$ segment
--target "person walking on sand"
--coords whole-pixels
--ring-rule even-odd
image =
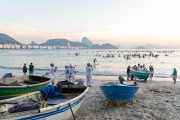
[[[93,69],[92,65],[89,64],[91,63],[87,63],[86,72],[87,85],[88,87],[92,87],[92,73]]]
[[[27,67],[25,62],[23,68],[24,77],[25,76],[26,76],[27,71]]]
[[[127,68],[127,80],[129,80],[130,74],[130,64]]]
[[[174,85],[176,83],[177,73],[177,72],[176,68],[174,68],[171,76],[174,81]]]
[[[33,74],[34,70],[34,66],[32,62],[29,66],[29,74]]]

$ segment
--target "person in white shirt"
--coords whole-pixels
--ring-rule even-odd
[[[93,69],[92,65],[89,64],[91,63],[87,63],[86,72],[87,85],[88,87],[92,87],[92,73]]]
[[[55,82],[55,75],[57,68],[56,66],[55,68],[53,63],[49,65],[52,67],[50,68],[51,80],[53,86]]]
[[[142,71],[142,68],[140,64],[138,64],[137,69],[137,71]]]
[[[73,79],[72,82],[75,81],[75,72],[76,74],[75,68],[76,64],[74,67],[71,65],[70,64],[69,75],[69,79],[71,82],[71,77]]]

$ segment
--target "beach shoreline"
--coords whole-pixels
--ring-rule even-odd
[[[153,78],[153,80],[149,80],[149,79],[145,82],[140,81],[136,80],[140,87],[137,93],[133,99],[133,100],[127,102],[127,103],[120,105],[113,105],[110,101],[105,98],[100,89],[99,86],[105,83],[110,82],[117,82],[118,80],[118,76],[103,76],[93,75],[93,86],[91,87],[83,100],[83,102],[80,108],[75,115],[76,120],[180,120],[180,81],[179,83],[177,78],[177,84],[173,84],[173,80],[170,78]],[[78,75],[77,74],[76,79],[83,79],[84,81],[85,86],[86,84],[86,79],[85,75]],[[56,80],[56,83],[60,81],[63,81],[65,77],[63,76],[58,76]],[[134,83],[134,81],[128,81],[126,80],[123,82],[129,84]],[[18,75],[16,76],[20,77],[23,75]],[[69,119],[73,120],[73,118]]]
[[[140,86],[140,87],[136,95],[133,100],[129,101],[125,104],[119,106],[113,105],[106,99],[100,90],[99,86],[103,84],[108,82],[117,81],[117,77],[113,76],[93,76],[93,87],[91,87],[89,91],[86,95],[83,102],[81,107],[77,113],[75,115],[76,119],[79,120],[180,120],[180,83],[173,84],[173,80],[170,78],[165,78],[165,80],[163,80],[164,78],[157,80],[160,78],[154,78],[154,80],[147,80],[147,82],[144,82],[136,81]],[[132,83],[135,81],[125,81],[125,83]],[[69,119],[72,120],[74,119]]]

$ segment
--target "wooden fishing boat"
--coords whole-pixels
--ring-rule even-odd
[[[132,70],[130,71],[131,75],[132,76],[139,79],[143,79],[145,82],[147,80],[150,74],[150,71],[140,71]]]
[[[64,97],[62,98],[58,98],[58,99],[51,96],[51,92],[50,93],[50,97],[46,100],[47,93],[45,96],[42,92],[39,91],[20,96],[3,100],[0,101],[0,119],[5,119],[12,120],[16,119],[21,120],[66,120],[72,117],[77,112],[81,105],[83,99],[89,88],[85,86],[73,85],[61,85],[60,88],[56,87],[56,89],[52,90],[54,92],[55,91],[57,95],[57,91],[61,91],[62,92],[58,94],[60,94]],[[32,110],[29,110],[27,109],[23,111],[19,112],[11,112],[12,108],[17,108],[17,105],[12,105],[17,103],[19,104],[25,102],[33,102],[38,103],[38,107]],[[42,105],[44,106],[40,105],[43,103],[44,103],[48,104],[46,106]],[[58,88],[59,90],[55,90]],[[48,94],[49,96],[49,91]]]
[[[39,90],[40,90],[44,87],[48,85],[50,83],[50,79],[49,77],[34,75],[29,75],[31,76],[23,77],[18,77],[6,78],[0,79],[0,100],[9,98],[18,96],[28,93],[33,92]]]
[[[109,82],[111,83],[107,83],[100,86],[100,88],[102,92],[107,99],[115,101],[115,100],[118,101],[130,100],[133,99],[133,98],[138,90],[139,89],[139,85],[137,83],[128,85],[129,84],[122,84],[118,82]]]

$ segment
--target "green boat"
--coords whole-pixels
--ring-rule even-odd
[[[48,85],[50,83],[50,79],[49,77],[34,75],[30,75],[26,77],[17,77],[2,79],[0,79],[0,100],[9,98],[18,96],[33,92],[40,90],[44,87]]]

